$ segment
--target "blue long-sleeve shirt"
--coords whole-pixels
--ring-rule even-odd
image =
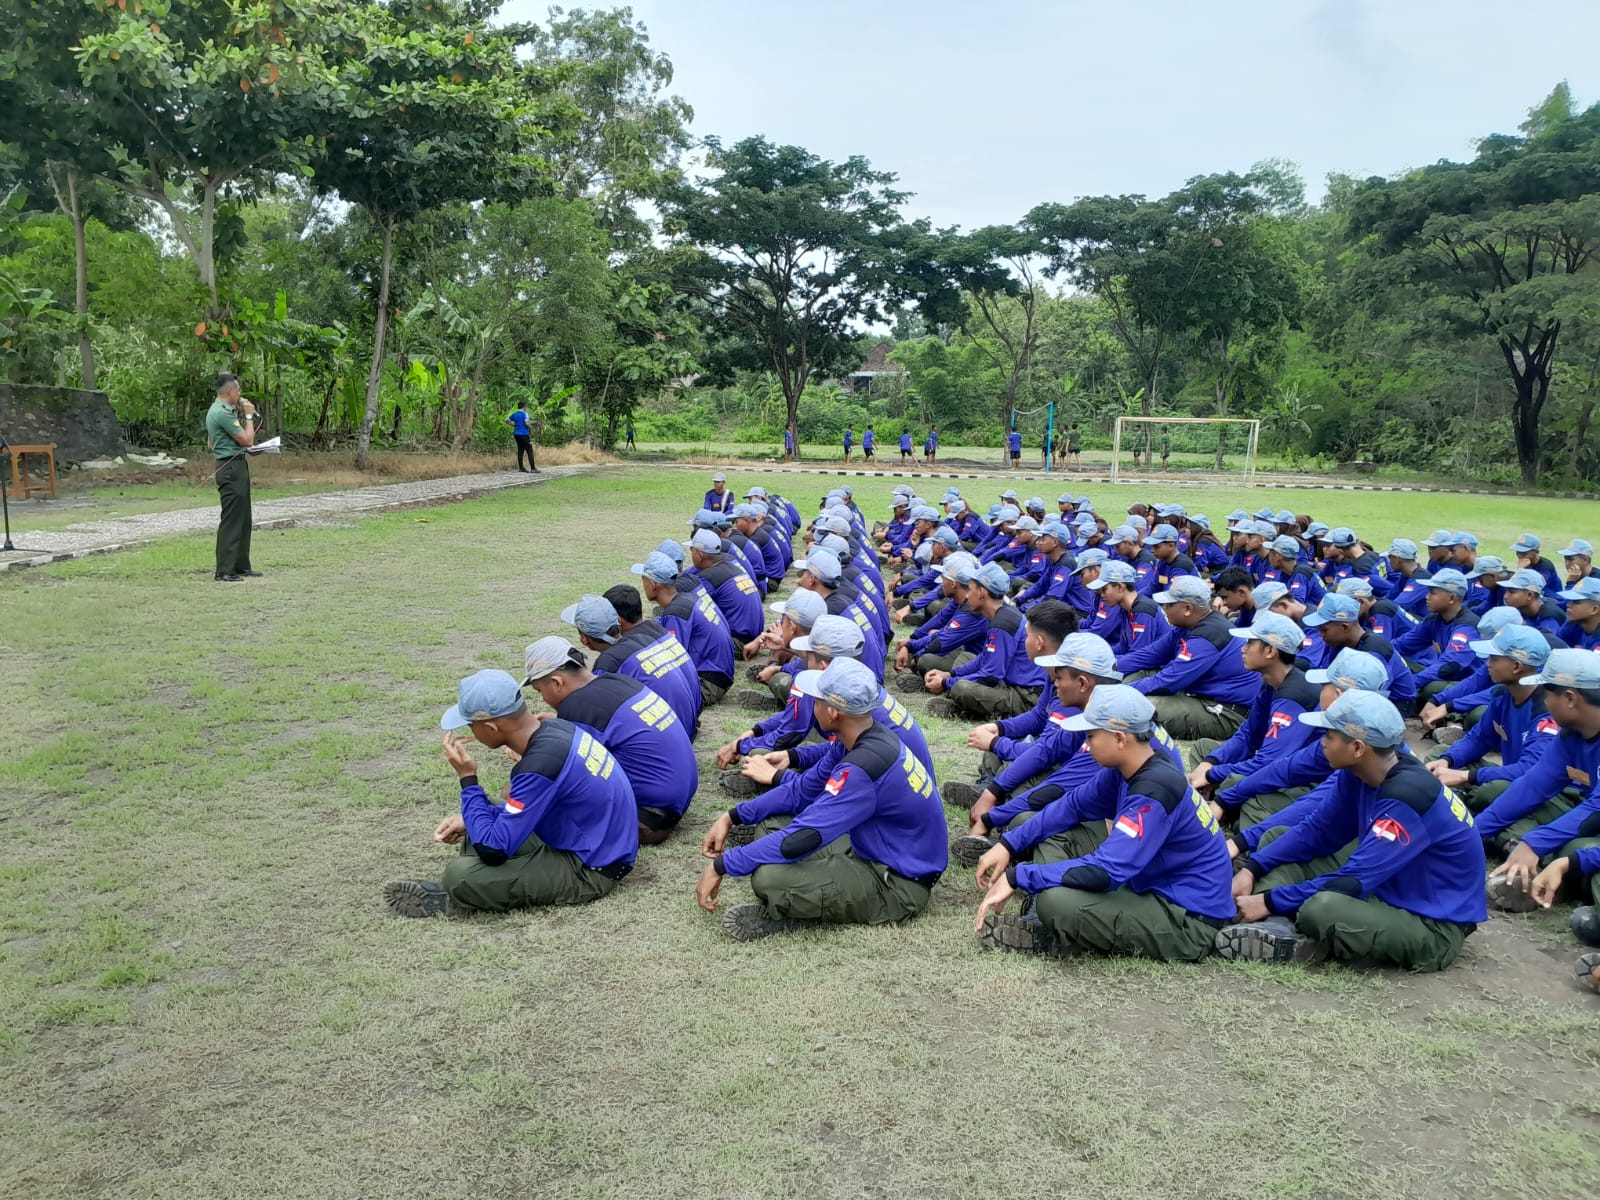
[[[1470,768],[1470,782],[1474,785],[1519,778],[1547,750],[1561,729],[1546,711],[1541,692],[1537,688],[1519,706],[1506,686],[1495,686],[1486,710],[1481,719],[1441,756],[1453,768]],[[1491,751],[1499,753],[1501,765],[1483,763],[1484,756]]]
[[[1417,661],[1423,668],[1416,673],[1419,687],[1436,679],[1452,681],[1470,672],[1476,664],[1476,656],[1469,643],[1477,637],[1478,616],[1462,606],[1454,617],[1447,620],[1438,614],[1431,613],[1412,628],[1404,632],[1392,645],[1403,656]]]
[[[1191,546],[1189,552],[1191,557],[1199,569],[1209,574],[1215,574],[1227,568],[1230,560],[1227,552],[1215,539],[1204,538]]]
[[[1466,806],[1418,761],[1402,756],[1379,787],[1371,788],[1349,771],[1338,772],[1333,792],[1312,813],[1271,844],[1252,853],[1244,864],[1261,874],[1280,864],[1306,861],[1334,853],[1353,841],[1358,843],[1350,858],[1334,871],[1302,883],[1269,889],[1263,895],[1269,911],[1289,915],[1320,891],[1330,890],[1362,898],[1372,898],[1422,917],[1472,926],[1488,920],[1483,882],[1486,863],[1482,844]]]
[[[1070,594],[1076,563],[1071,553],[1064,551],[1059,559],[1053,563],[1047,560],[1033,583],[1016,597],[1016,604],[1025,611],[1033,605],[1044,599],[1053,599],[1072,604]]]
[[[1047,838],[1089,818],[1074,816],[1082,808],[1080,792],[1089,789],[1083,796],[1091,796],[1105,777],[1117,775],[1099,766],[1088,751],[1086,735],[1080,732],[1063,730],[1054,752],[1059,756],[1059,765],[1034,787],[1002,800],[980,818],[988,829],[1004,829],[1018,816],[1031,811],[1041,816],[1002,836],[1014,858],[1020,857]],[[1151,745],[1181,771],[1183,767],[1182,751],[1159,725],[1152,738]],[[1109,810],[1101,816],[1109,820]]]
[[[1154,674],[1130,685],[1147,695],[1189,693],[1214,702],[1241,705],[1251,704],[1260,688],[1260,677],[1244,667],[1241,651],[1242,641],[1231,637],[1227,620],[1216,612],[1209,612],[1194,627],[1180,632],[1173,660]]]
[[[1276,690],[1262,685],[1243,725],[1224,743],[1207,754],[1201,761],[1211,764],[1206,777],[1210,783],[1219,783],[1232,775],[1250,776],[1278,760],[1293,754],[1318,736],[1318,730],[1297,720],[1301,713],[1319,709],[1320,687],[1307,681],[1302,671],[1292,667]]]
[[[1569,787],[1574,787],[1585,793],[1591,790],[1600,778],[1600,738],[1586,739],[1579,732],[1562,730],[1532,765],[1518,777],[1477,817],[1477,827],[1483,839],[1491,838],[1531,813]]]
[[[725,620],[707,592],[698,587],[691,591],[680,591],[656,619],[683,644],[698,673],[724,688],[732,685],[735,667],[735,651]]]
[[[950,604],[955,606],[949,617],[924,639],[912,638],[909,643],[912,653],[919,656],[925,653],[943,655],[963,650],[978,654],[989,633],[989,621],[981,615],[951,599]]]
[[[975,682],[1002,683],[1025,688],[1039,688],[1046,682],[1043,670],[1033,663],[1025,650],[1026,623],[1021,611],[1009,604],[1003,604],[990,620],[988,634],[975,658],[959,667],[945,681],[945,691],[951,691],[956,683],[963,679]]]
[[[712,564],[702,571],[691,568],[687,573],[699,575],[713,601],[726,620],[730,630],[735,637],[747,640],[761,634],[765,621],[765,612],[760,592],[750,574],[733,563],[724,560]]]
[[[1595,787],[1582,802],[1562,816],[1529,832],[1522,841],[1541,858],[1554,852],[1575,838],[1600,836],[1600,787]]]
[[[1556,631],[1556,637],[1569,647],[1590,650],[1600,650],[1600,626],[1591,632],[1576,621],[1568,621]]]
[[[702,702],[698,673],[682,642],[657,621],[648,619],[636,623],[616,642],[599,655],[592,668],[596,674],[614,672],[629,676],[646,685],[667,701],[693,738],[697,731]]]
[[[1053,686],[1041,690],[1040,699],[1025,713],[996,722],[999,734],[988,749],[1003,762],[1013,762],[1046,731],[1054,717],[1064,717],[1066,711],[1061,705]]]
[[[1228,791],[1239,793],[1234,803],[1235,808],[1251,795],[1262,794],[1286,787],[1314,785],[1302,796],[1287,806],[1254,825],[1242,828],[1232,837],[1242,847],[1252,850],[1259,846],[1264,835],[1274,829],[1294,826],[1311,814],[1333,790],[1335,773],[1323,754],[1319,738],[1285,760],[1280,761],[1245,782],[1255,789],[1247,792],[1243,786]],[[1416,757],[1403,742],[1396,751],[1403,758]],[[1277,781],[1263,780],[1262,776],[1277,775]],[[1219,802],[1229,803],[1219,795]]]
[[[687,810],[699,784],[698,767],[687,730],[664,699],[642,683],[622,674],[596,675],[590,684],[568,694],[557,707],[555,715],[593,734],[620,763],[632,787],[636,805],[681,813]]]
[[[783,666],[780,673],[787,676],[789,683],[788,697],[780,710],[752,726],[752,736],[741,739],[736,747],[741,755],[755,754],[771,750],[787,750],[801,743],[814,726],[814,700],[794,685],[795,676],[804,668],[802,659],[796,658]]]
[[[1420,566],[1411,576],[1397,575],[1388,578],[1386,592],[1387,598],[1418,621],[1427,615],[1426,600],[1431,573]],[[1375,591],[1378,585],[1374,583]]]
[[[740,876],[751,874],[763,865],[799,862],[841,836],[848,835],[856,857],[882,865],[909,879],[930,881],[948,866],[948,833],[942,806],[937,794],[934,776],[890,729],[875,723],[840,757],[815,799],[794,796],[794,822],[746,846],[729,848],[715,862],[719,873]]]
[[[719,492],[714,488],[707,491],[704,496],[701,507],[710,511],[722,513],[731,513],[734,506],[734,497],[731,491],[725,489]]]
[[[468,838],[482,862],[497,866],[520,852],[531,836],[552,849],[572,853],[586,865],[618,879],[630,869],[638,852],[638,821],[634,794],[627,775],[610,752],[593,735],[566,721],[556,719],[541,721],[520,761],[512,768],[508,797],[502,806],[491,802],[475,775],[461,779],[461,813]]]
[[[1124,621],[1119,642],[1115,646],[1117,670],[1125,675],[1145,670],[1157,669],[1170,660],[1176,650],[1179,633],[1166,619],[1158,605],[1149,597],[1140,595],[1136,598]]]
[[[1495,686],[1489,676],[1486,660],[1480,660],[1473,672],[1434,696],[1434,702],[1443,704],[1453,712],[1468,712],[1481,705],[1486,705]]]
[[[1128,779],[1107,770],[1082,820],[1105,814],[1113,821],[1107,839],[1089,855],[1050,864],[1016,863],[1008,873],[1017,889],[1035,893],[1057,886],[1105,893],[1125,886],[1137,894],[1155,894],[1191,913],[1216,920],[1228,919],[1236,910],[1230,893],[1232,869],[1222,832],[1208,804],[1198,798],[1179,769],[1158,753]]]

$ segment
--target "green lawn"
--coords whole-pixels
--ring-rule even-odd
[[[236,588],[213,585],[206,536],[0,578],[0,788],[7,853],[0,867],[0,1196],[44,1198],[399,1197],[1147,1197],[1590,1196],[1600,1173],[1600,1001],[1573,988],[1564,914],[1490,921],[1452,971],[1436,976],[1111,961],[1044,962],[980,952],[969,931],[977,896],[965,872],[947,874],[928,913],[904,928],[819,931],[752,945],[729,944],[693,902],[700,832],[723,807],[706,759],[755,714],[722,707],[707,714],[699,746],[707,782],[678,838],[649,850],[616,895],[588,909],[422,923],[387,919],[378,898],[384,879],[436,873],[445,853],[428,836],[456,795],[438,751],[437,717],[468,670],[519,665],[524,642],[563,629],[554,615],[577,594],[610,586],[664,536],[680,536],[703,487],[692,472],[639,472],[562,480],[466,503],[324,528],[258,535],[254,560],[268,577]],[[1506,542],[1526,524],[1552,537],[1594,529],[1600,508],[1313,492],[1292,502],[1382,540],[1448,523]],[[961,727],[928,719],[941,778],[968,777],[977,764]],[[506,764],[484,756],[486,782],[503,781]]]

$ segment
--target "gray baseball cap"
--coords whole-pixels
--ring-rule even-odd
[[[590,594],[562,610],[559,617],[563,622],[574,625],[580,633],[599,641],[610,643],[617,641],[621,634],[618,614],[612,604],[603,597]]]
[[[1176,544],[1179,539],[1178,531],[1172,524],[1162,523],[1156,525],[1149,535],[1142,540],[1146,546],[1170,543]]]
[[[1389,674],[1384,662],[1374,654],[1352,648],[1341,649],[1326,668],[1305,672],[1307,681],[1316,684],[1330,683],[1344,691],[1361,690],[1387,695],[1389,690]]]
[[[1551,652],[1551,648],[1545,638],[1536,628],[1525,625],[1508,625],[1497,632],[1492,639],[1471,641],[1469,646],[1481,659],[1495,656],[1508,657],[1525,666],[1537,670],[1543,667]]]
[[[823,671],[808,670],[797,673],[794,684],[802,692],[843,712],[855,715],[864,715],[872,712],[878,705],[881,693],[880,684],[869,668],[851,658],[837,658]]]
[[[1073,573],[1080,573],[1087,568],[1096,567],[1102,567],[1110,558],[1108,552],[1096,547],[1085,550],[1077,556],[1075,569]]]
[[[1501,584],[1502,588],[1508,590],[1525,590],[1541,596],[1545,585],[1545,579],[1539,572],[1529,569],[1519,569]]]
[[[807,635],[795,639],[790,643],[791,649],[812,652],[828,658],[859,658],[865,643],[864,633],[850,617],[830,615],[824,615],[817,618]]]
[[[1341,580],[1336,589],[1338,593],[1358,599],[1372,598],[1375,594],[1372,585],[1366,578],[1354,575]]]
[[[1586,576],[1557,593],[1563,599],[1569,601],[1583,601],[1600,602],[1600,579],[1592,576]]]
[[[980,584],[990,593],[997,596],[1004,596],[1009,592],[1011,584],[1010,578],[996,562],[990,562],[974,573],[973,582]]]
[[[777,599],[770,602],[768,608],[780,616],[789,618],[797,627],[808,630],[812,628],[817,620],[826,614],[826,601],[816,593],[807,589],[797,589],[786,599]]]
[[[687,546],[691,549],[700,551],[705,554],[713,556],[719,556],[723,554],[722,542],[719,536],[714,530],[702,529],[695,533]]]
[[[1212,589],[1209,583],[1195,576],[1180,576],[1171,580],[1167,590],[1155,593],[1152,599],[1159,605],[1186,603],[1204,607],[1210,605],[1212,598]]]
[[[1131,565],[1119,559],[1108,559],[1102,566],[1098,578],[1084,585],[1090,590],[1099,591],[1109,584],[1131,585],[1137,583],[1137,573]]]
[[[1560,557],[1567,558],[1579,556],[1587,557],[1592,560],[1594,556],[1594,546],[1588,541],[1581,538],[1573,538],[1568,545],[1556,552]]]
[[[960,544],[959,538],[953,529],[946,525],[942,525],[930,535],[929,541],[947,546],[952,549],[959,548]]]
[[[1417,561],[1419,554],[1419,549],[1416,543],[1410,539],[1396,538],[1391,543],[1386,555],[1405,561]]]
[[[1540,685],[1550,685],[1587,690],[1600,689],[1600,654],[1588,650],[1565,648],[1551,652],[1543,668],[1539,673],[1521,678],[1520,683],[1525,686]]]
[[[1257,614],[1250,627],[1229,629],[1230,636],[1243,640],[1260,640],[1272,646],[1283,654],[1292,657],[1297,653],[1304,640],[1304,635],[1299,626],[1281,614],[1265,611]]]
[[[837,555],[826,549],[814,548],[803,561],[803,568],[825,584],[834,584],[842,577],[842,565]]]
[[[1266,582],[1256,585],[1251,592],[1251,603],[1257,610],[1264,611],[1270,608],[1273,603],[1290,593],[1287,585],[1275,580]]]
[[[1103,679],[1119,681],[1125,676],[1116,669],[1116,657],[1109,644],[1098,635],[1085,632],[1075,632],[1064,638],[1055,654],[1038,657],[1033,660],[1036,665],[1046,668],[1063,667]]]
[[[524,662],[524,684],[546,677],[564,666],[583,667],[587,661],[582,652],[559,636],[548,636],[525,647]]]
[[[440,719],[440,728],[447,731],[462,728],[476,721],[489,720],[513,714],[523,708],[525,703],[520,687],[514,677],[502,670],[485,669],[463,679],[459,682],[457,703],[446,711]]]
[[[1304,625],[1314,627],[1333,622],[1358,622],[1361,616],[1358,602],[1352,597],[1335,592],[1330,592],[1325,594],[1317,608],[1303,617]]]
[[[1084,711],[1067,717],[1062,724],[1063,729],[1082,732],[1099,729],[1117,733],[1142,734],[1150,732],[1155,726],[1155,709],[1151,701],[1135,688],[1120,683],[1095,687]]]
[[[941,574],[961,585],[970,584],[980,567],[977,559],[968,552],[958,552],[948,556],[939,566]]]
[[[1457,596],[1465,596],[1469,588],[1468,579],[1460,571],[1452,568],[1446,568],[1434,573],[1425,583],[1426,588],[1443,590]]]
[[[681,574],[679,564],[662,552],[656,551],[648,555],[644,563],[632,564],[631,572],[657,583],[671,583]]]
[[[1272,540],[1268,545],[1271,550],[1287,558],[1298,559],[1301,550],[1301,546],[1297,539],[1288,535],[1280,535]]]
[[[1301,713],[1298,718],[1301,723],[1318,728],[1332,730],[1378,749],[1394,748],[1404,739],[1405,723],[1396,707],[1384,696],[1372,691],[1350,690],[1344,692],[1328,709]]]

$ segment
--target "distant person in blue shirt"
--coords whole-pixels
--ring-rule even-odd
[[[437,843],[461,846],[461,853],[446,866],[442,880],[393,880],[384,886],[384,900],[390,912],[407,917],[446,916],[459,909],[503,912],[519,908],[586,903],[607,896],[632,868],[639,846],[637,811],[631,782],[613,755],[590,733],[563,719],[537,718],[528,710],[517,681],[505,671],[483,670],[460,681],[457,703],[441,717],[445,758],[459,778],[461,812],[442,820],[432,835]],[[519,757],[502,801],[492,802],[479,780],[478,769],[466,741],[453,735],[465,727],[479,743],[491,749],[508,748]]]
[[[520,402],[506,419],[506,423],[512,427],[517,449],[517,470],[522,473],[536,470],[535,466],[530,426],[525,404]],[[521,465],[525,454],[528,465],[526,469]]]
[[[876,444],[876,436],[873,426],[869,423],[862,437],[862,447],[864,460],[876,462],[875,450]]]
[[[853,425],[847,425],[843,438],[844,461],[847,463],[851,461],[851,455],[854,443],[854,434]]]
[[[795,449],[794,434],[792,429],[786,427],[783,434],[784,454],[785,462],[793,461]]]
[[[701,508],[715,513],[731,513],[735,500],[733,493],[727,488],[725,473],[719,472],[713,476],[712,488],[705,493]]]
[[[624,450],[637,450],[637,446],[635,440],[635,432],[633,423],[631,420],[627,423]]]
[[[938,447],[938,438],[937,425],[930,426],[930,431],[925,440],[924,449],[924,456],[929,466],[934,464]]]
[[[909,458],[915,466],[915,458],[912,435],[908,432],[902,432],[899,438],[899,450],[902,464]]]
[[[1011,470],[1020,470],[1020,464],[1022,437],[1021,432],[1013,428],[1007,436],[1007,443],[1010,460]]]

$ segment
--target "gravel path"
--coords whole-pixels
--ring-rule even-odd
[[[315,520],[449,502],[508,488],[522,487],[603,469],[593,464],[551,467],[535,475],[509,471],[464,475],[259,501],[253,504],[254,529],[283,528]],[[213,505],[75,524],[61,531],[13,533],[13,540],[26,549],[15,552],[0,552],[0,570],[48,564],[139,545],[163,536],[214,531],[219,509]]]

